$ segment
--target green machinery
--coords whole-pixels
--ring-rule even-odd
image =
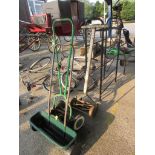
[[[70,22],[72,28],[70,44],[70,49],[67,61],[67,71],[64,90],[62,90],[61,78],[60,67],[59,55],[60,53],[60,48],[57,48],[58,45],[55,46],[53,54],[52,64],[52,68],[50,80],[51,82],[49,94],[48,109],[48,113],[44,112],[39,112],[33,116],[32,116],[30,120],[30,124],[33,130],[37,130],[51,142],[57,145],[66,149],[74,142],[77,136],[77,134],[74,130],[67,126],[66,125],[67,121],[72,119],[72,109],[69,104],[70,90],[72,76],[73,75],[69,73],[72,72],[73,64],[74,52],[73,48],[74,30],[73,24],[71,19],[67,18],[63,19],[56,19],[54,20],[52,25],[53,37],[56,37],[55,30],[55,26],[57,22]],[[56,59],[58,71],[59,91],[60,90],[59,94],[54,95],[53,96],[51,92],[52,88],[53,73],[54,67],[54,63],[56,57]],[[63,114],[63,118],[55,116],[56,115],[53,114],[58,113],[58,109],[61,114],[61,117]],[[52,103],[52,109],[51,106],[51,101]]]
[[[69,103],[71,88],[72,78],[72,74],[74,58],[74,50],[73,46],[74,32],[74,28],[72,20],[68,18],[63,18],[65,19],[56,19],[53,21],[52,28],[53,36],[52,34],[52,39],[54,43],[54,50],[53,54],[51,67],[50,86],[48,105],[48,113],[46,112],[39,112],[33,116],[32,116],[30,120],[30,124],[33,130],[37,130],[51,142],[65,149],[66,149],[72,145],[75,140],[77,136],[76,130],[77,132],[83,126],[85,121],[85,117],[83,115],[87,114],[90,117],[94,116],[97,108],[97,105],[93,105],[80,99],[74,98]],[[67,60],[67,70],[65,78],[65,85],[66,86],[62,87],[61,68],[61,47],[60,43],[57,42],[57,38],[55,30],[55,26],[57,22],[61,22],[63,25],[63,22],[70,22],[72,29],[71,33],[70,46],[69,54]],[[58,72],[57,77],[59,85],[59,94],[54,94],[52,93],[54,66],[56,62],[56,67]]]

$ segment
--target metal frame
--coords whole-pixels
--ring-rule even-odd
[[[95,28],[95,32],[96,31],[101,31],[101,52],[100,67],[96,68],[99,69],[100,69],[100,81],[98,91],[99,89],[99,99],[101,102],[101,97],[104,92],[112,83],[114,80],[116,83],[117,79],[118,66],[119,56],[120,44],[121,32],[121,28],[117,27],[109,27],[106,25],[105,25],[96,26],[101,28],[98,30]],[[106,51],[108,47],[107,44],[108,38],[108,34],[109,30],[112,31],[113,29],[117,29],[119,33],[118,34],[117,38],[118,40],[117,45],[118,51],[118,55],[114,57],[111,61],[110,66],[107,69],[107,63],[110,62],[110,61],[106,62]],[[83,26],[85,33],[85,65],[88,70],[89,65],[88,67],[87,61],[91,59],[87,58],[87,46],[88,48],[87,39],[87,29],[89,28],[93,28],[90,26]],[[115,73],[115,76],[105,88],[103,88],[103,81],[108,81],[108,77],[113,73]],[[114,59],[116,59],[116,61],[115,68],[107,75],[106,75],[110,69],[113,63],[115,62]],[[84,94],[88,97],[95,103],[95,101],[87,94],[89,93],[84,92]],[[92,44],[93,43],[90,43],[90,47]],[[95,24],[94,26],[95,27]]]

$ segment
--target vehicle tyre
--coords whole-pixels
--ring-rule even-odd
[[[58,81],[56,80],[56,76],[54,75],[52,83],[52,93],[58,93],[59,91]],[[50,90],[50,76],[47,76],[44,80],[42,84],[43,84],[44,89],[48,91]]]
[[[55,46],[58,44],[59,44],[57,47],[56,51],[59,51],[61,49],[61,45],[60,38],[59,37],[55,35],[52,35],[48,37],[48,48],[51,53],[55,52],[54,51]]]
[[[40,38],[38,37],[29,37],[28,40],[28,45],[30,45],[29,48],[30,49],[35,52],[36,50],[37,52],[40,48],[41,44]],[[32,44],[32,42],[33,42],[33,43]]]
[[[30,72],[36,72],[41,70],[47,67],[47,65],[49,65],[51,61],[51,58],[49,57],[44,57],[34,62],[29,68]]]

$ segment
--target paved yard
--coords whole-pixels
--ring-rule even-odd
[[[96,99],[98,96],[98,91],[95,90],[89,93],[99,105],[97,113],[95,117],[91,119],[87,118],[85,125],[78,133],[77,143],[78,145],[72,149],[75,153],[73,154],[100,155],[134,155],[135,153],[135,115],[135,68],[134,63],[129,63],[126,70],[126,75],[123,75],[123,67],[119,66],[117,83],[113,82],[112,84],[102,96],[102,102],[98,103]],[[31,131],[29,124],[29,120],[33,114],[41,110],[47,110],[48,92],[40,87],[34,88],[31,95],[36,96],[30,103],[29,101],[30,93],[26,89],[20,81],[20,98],[23,105],[20,105],[19,114],[20,121],[19,122],[19,136],[20,144],[19,149],[20,155],[62,155],[69,154],[70,150],[62,150],[54,145],[49,143],[44,137],[37,132]],[[33,61],[44,56],[50,55],[47,49],[42,45],[42,49],[38,52],[35,53],[30,51],[23,52],[20,56],[20,62],[23,63],[24,67],[28,67]],[[79,150],[78,154],[76,151]]]

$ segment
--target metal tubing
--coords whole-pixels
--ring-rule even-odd
[[[74,48],[73,51],[71,62],[71,66],[69,80],[69,84],[67,97],[65,106],[65,110],[64,121],[64,125],[66,128],[67,114],[68,106],[70,95],[70,91],[72,79],[72,72],[73,68],[74,56],[74,52],[75,54],[74,50]],[[73,48],[73,45],[72,47]]]
[[[70,94],[70,89],[72,77],[72,73],[71,72],[73,68],[73,62],[74,56],[73,52],[74,53],[73,47],[74,31],[75,33],[74,28],[73,21],[69,18],[66,18],[62,19],[56,19],[53,21],[52,28],[53,33],[55,36],[55,26],[56,22],[70,22],[71,26],[71,36],[70,47],[70,51],[67,61],[67,72],[66,76],[65,85],[64,95],[66,99],[65,108],[64,124],[65,130],[66,128],[66,123],[67,113],[69,100]],[[70,78],[71,78],[69,82],[68,79],[69,71],[70,73]],[[71,71],[70,68],[70,64],[71,66]],[[68,85],[69,83],[69,87],[68,89]],[[68,95],[67,93],[68,90]],[[60,79],[60,76],[59,77]]]
[[[106,60],[106,56],[107,42],[107,30],[105,30],[106,35],[105,33],[105,37],[104,41],[105,39],[104,52],[104,77],[105,79],[106,69],[106,63],[107,65]]]
[[[101,96],[102,86],[102,77],[103,63],[103,57],[104,49],[103,45],[104,37],[104,29],[102,29],[102,34],[101,32],[102,36],[101,49],[101,59],[100,72],[100,82],[99,95],[99,100],[101,100]]]
[[[115,79],[115,83],[117,81],[117,77],[118,67],[119,56],[120,50],[120,46],[121,32],[122,28],[119,28],[118,26],[118,40],[117,45],[118,51],[116,64],[116,68]]]
[[[114,59],[112,59],[110,64],[106,70],[106,72],[108,72],[112,65],[114,61]],[[110,62],[110,61],[109,60],[109,62]]]
[[[85,68],[87,68],[87,29],[84,29],[85,37]]]
[[[114,80],[115,79],[113,79],[102,92],[102,95],[106,89],[111,85]]]
[[[55,55],[55,51],[54,49],[53,55],[52,64],[51,69],[52,69],[50,77],[50,87],[49,92],[48,105],[48,109],[49,119],[50,117],[50,105],[51,95],[52,85],[51,87],[53,78],[54,64]],[[55,47],[55,49],[56,49],[56,48]]]
[[[87,94],[87,97],[95,104],[97,103]]]

